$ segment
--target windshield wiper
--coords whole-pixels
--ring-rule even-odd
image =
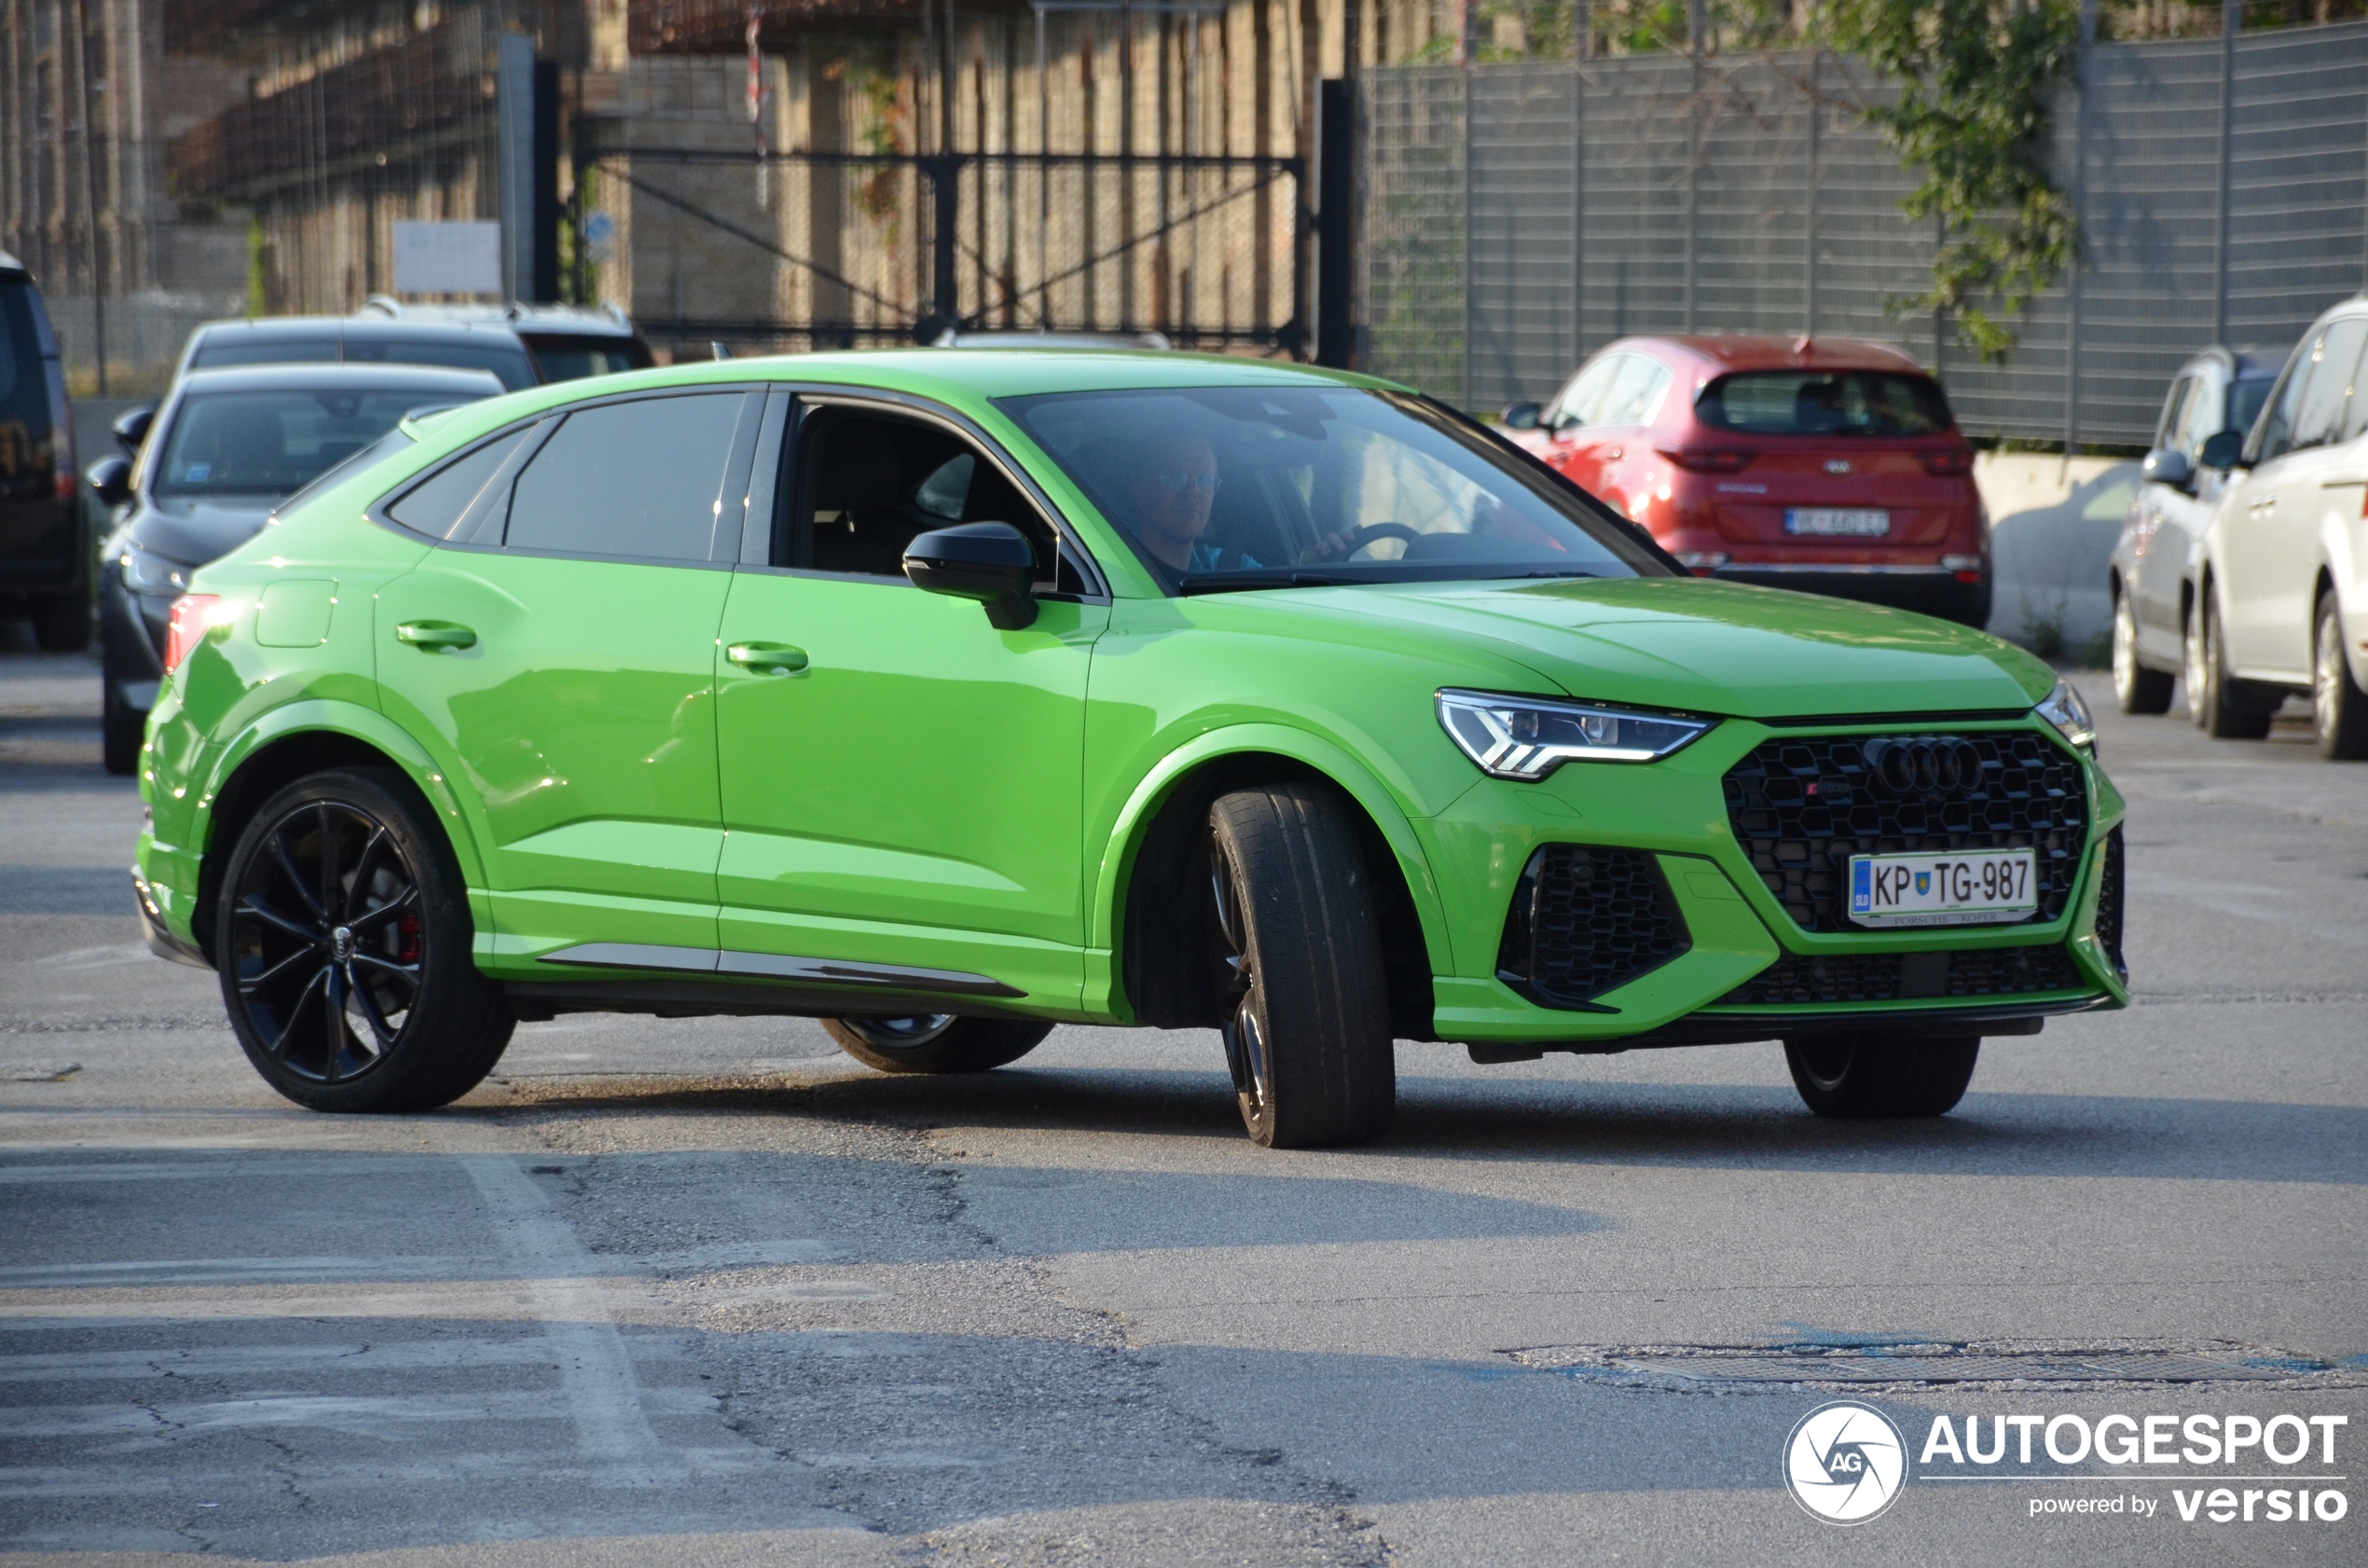
[[[1274,587],[1349,585],[1370,579],[1290,569],[1273,569],[1213,574],[1188,575],[1180,581],[1178,592],[1185,595],[1253,590]]]

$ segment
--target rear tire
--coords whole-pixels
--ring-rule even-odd
[[[257,1072],[282,1095],[315,1110],[363,1113],[420,1111],[442,1106],[475,1088],[499,1060],[516,1025],[506,994],[475,967],[471,916],[459,867],[433,813],[406,778],[389,769],[316,773],[277,792],[249,820],[225,869],[214,926],[215,962],[233,1029]]]
[[[1954,1108],[1966,1090],[1977,1062],[1979,1038],[1934,1038],[1872,1031],[1816,1036],[1783,1041],[1786,1060],[1800,1098],[1816,1116],[1838,1119],[1893,1119],[1938,1117]]]
[[[860,1016],[820,1020],[824,1030],[850,1057],[880,1072],[905,1075],[943,1075],[984,1072],[1004,1066],[1028,1053],[1049,1035],[1053,1025],[1044,1021],[943,1015]]]
[[[136,771],[145,736],[146,714],[125,704],[114,681],[103,677],[103,704],[102,722],[103,763],[106,773],[125,777]]]
[[[2148,668],[2139,662],[2134,608],[2127,591],[2115,591],[2112,648],[2112,667],[2113,690],[2121,711],[2134,715],[2165,713],[2170,706],[2175,681],[2170,674]]]
[[[1330,790],[1310,783],[1286,783],[1236,791],[1214,801],[1209,813],[1211,887],[1227,978],[1224,1041],[1241,1113],[1253,1142],[1267,1148],[1314,1148],[1355,1144],[1381,1136],[1395,1116],[1395,1061],[1382,944],[1372,887],[1347,809]]]
[[[2342,619],[2336,593],[2331,586],[2320,596],[2314,626],[2314,671],[2313,696],[2314,739],[2319,755],[2328,760],[2357,760],[2368,757],[2368,695],[2352,678],[2346,653]]]
[[[92,628],[90,605],[87,596],[79,592],[51,596],[36,601],[34,616],[34,628],[37,645],[42,651],[51,653],[74,653],[83,651],[89,642]]]
[[[2264,738],[2269,732],[2272,717],[2283,695],[2230,675],[2216,593],[2208,588],[2204,593],[2190,636],[2200,640],[2191,647],[2188,664],[2191,672],[2199,672],[2200,686],[2190,684],[2189,702],[2196,723],[2214,738]]]

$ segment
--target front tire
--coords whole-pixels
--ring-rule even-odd
[[[2357,760],[2368,757],[2368,695],[2352,680],[2346,653],[2340,605],[2332,586],[2320,596],[2314,627],[2313,711],[2315,746],[2320,755],[2328,760]]]
[[[2213,738],[2265,738],[2281,695],[2234,677],[2229,671],[2223,631],[2214,591],[2206,590],[2194,621],[2188,661],[2191,677],[2188,697],[2195,722]]]
[[[2161,714],[2168,710],[2175,682],[2172,675],[2145,667],[2139,662],[2134,606],[2127,591],[2115,591],[2112,641],[2112,669],[2113,689],[2120,710],[2127,714]]]
[[[1314,1148],[1355,1144],[1381,1136],[1395,1116],[1395,1061],[1380,930],[1371,884],[1347,809],[1330,791],[1303,782],[1238,790],[1211,805],[1209,850],[1213,901],[1227,972],[1225,1046],[1241,1113],[1252,1141],[1268,1148]]]
[[[216,966],[234,1032],[258,1073],[282,1096],[312,1109],[361,1113],[419,1111],[445,1105],[476,1086],[499,1060],[516,1025],[506,995],[475,967],[471,916],[459,867],[432,813],[399,773],[340,769],[302,778],[267,800],[242,832],[225,871],[214,926]]]
[[[855,1016],[821,1020],[824,1030],[849,1056],[879,1072],[906,1075],[938,1075],[984,1072],[1020,1059],[1043,1040],[1054,1026],[1047,1021],[939,1015]]]
[[[1808,1108],[1820,1117],[1841,1119],[1896,1119],[1938,1117],[1955,1107],[1966,1091],[1976,1064],[1980,1043],[1978,1038],[1931,1038],[1870,1031],[1816,1036],[1784,1041],[1785,1055],[1796,1087]]]

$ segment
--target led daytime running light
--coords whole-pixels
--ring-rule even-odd
[[[1604,707],[1449,689],[1437,694],[1437,716],[1448,735],[1473,763],[1492,777],[1527,782],[1544,778],[1566,761],[1647,763],[1678,750],[1712,727],[1711,721]]]

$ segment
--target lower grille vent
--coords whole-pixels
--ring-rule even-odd
[[[2084,988],[2081,976],[2065,947],[2030,945],[1925,953],[1856,954],[1823,956],[1790,955],[1714,1003],[1723,1006],[1852,1003],[1913,999],[1968,999]]]
[[[2100,884],[2095,929],[2099,941],[2119,978],[2127,983],[2128,972],[2123,951],[2125,850],[2122,826],[2116,825],[2106,836],[2100,873]]]
[[[1558,845],[1538,848],[1526,865],[1512,902],[1500,945],[1499,980],[1543,1006],[1577,1007],[1686,953],[1691,939],[1654,856],[1637,850]]]

